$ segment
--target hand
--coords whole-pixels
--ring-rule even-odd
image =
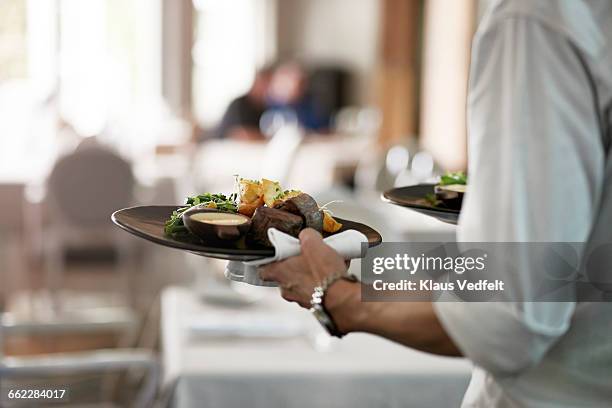
[[[379,335],[410,347],[437,354],[461,356],[461,352],[452,341],[439,321],[430,302],[361,302],[361,289],[359,284],[340,280],[329,287],[325,301],[325,306],[341,333],[361,331]],[[279,282],[282,296],[287,301],[296,302],[304,308],[309,308],[314,287],[320,284],[325,277],[341,272],[346,272],[348,266],[337,252],[323,242],[321,235],[313,229],[305,229],[300,233],[301,255],[268,265],[260,269],[260,276],[263,280]]]
[[[282,261],[270,264],[260,268],[260,277],[265,281],[271,281],[278,282],[281,289],[281,295],[285,300],[296,303],[305,308],[310,308],[310,301],[315,287],[320,284],[325,277],[340,272],[346,272],[347,265],[342,257],[333,249],[323,242],[322,236],[315,230],[308,228],[300,232],[301,254]]]

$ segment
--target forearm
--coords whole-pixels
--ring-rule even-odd
[[[329,288],[325,298],[325,306],[342,332],[366,332],[378,335],[397,342],[409,347],[430,353],[453,356],[462,356],[460,352],[439,321],[435,313],[431,302],[361,302],[361,284],[344,281],[338,281]]]

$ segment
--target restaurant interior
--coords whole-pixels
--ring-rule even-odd
[[[352,334],[341,340],[329,336],[308,312],[282,300],[277,289],[227,281],[224,275],[225,262],[158,245],[126,233],[111,222],[113,211],[139,205],[182,205],[186,197],[206,192],[232,194],[238,177],[277,180],[284,188],[304,190],[339,216],[367,224],[379,231],[385,242],[455,240],[455,226],[383,202],[381,193],[391,188],[433,181],[446,171],[466,170],[465,104],[471,39],[487,1],[407,0],[4,0],[0,2],[0,344],[0,388],[67,388],[64,406],[209,407],[397,407],[458,406],[469,381],[470,364],[462,358],[434,357],[368,334]],[[352,262],[350,270],[359,275],[359,262]]]

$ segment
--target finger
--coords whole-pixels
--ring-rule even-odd
[[[311,305],[308,299],[305,299],[296,294],[292,291],[286,290],[281,288],[281,297],[285,300],[289,302],[293,302],[298,303],[300,307],[308,309],[310,309]]]
[[[322,236],[318,232],[313,229],[308,228],[301,231],[299,236],[302,252],[310,268],[314,271],[326,270],[337,265],[330,264],[334,259],[342,265],[344,265],[342,257],[332,248],[324,242]]]
[[[289,302],[296,302],[296,298],[294,293],[293,293],[289,290],[285,289],[281,287],[281,297],[285,300]]]
[[[272,265],[268,265],[270,266],[266,266],[258,268],[258,273],[260,278],[264,281],[275,282],[279,282],[281,277],[280,276],[280,272],[278,268]]]
[[[295,268],[294,265],[297,261],[297,257],[293,257],[282,261],[276,262],[259,267],[258,270],[259,275],[262,280],[278,282],[285,282],[287,278]]]
[[[336,252],[324,242],[322,237],[320,233],[315,230],[311,228],[306,228],[300,232],[299,236],[302,253],[306,256],[312,256],[313,254],[319,256]]]
[[[313,239],[316,240],[322,241],[323,239],[322,235],[319,232],[312,228],[306,228],[299,232],[299,238],[301,242],[305,240]]]

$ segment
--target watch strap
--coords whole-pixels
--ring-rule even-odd
[[[357,282],[358,280],[356,276],[352,275],[348,275],[344,273],[332,274],[326,277],[319,285],[314,288],[311,300],[311,310],[317,319],[324,327],[330,335],[340,338],[345,335],[339,330],[332,317],[325,307],[324,300],[327,290],[332,284],[339,280],[346,280],[352,282]]]

